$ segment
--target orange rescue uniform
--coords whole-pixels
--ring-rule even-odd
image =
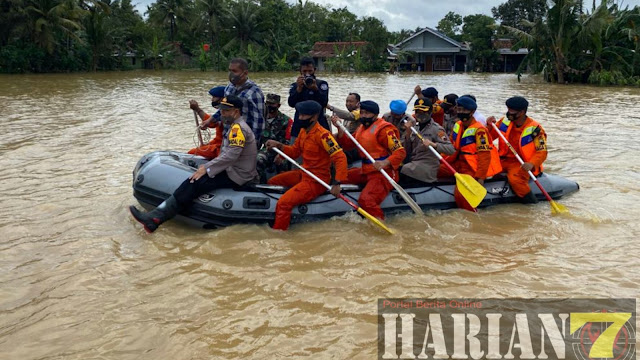
[[[396,126],[378,117],[367,129],[361,124],[353,136],[376,161],[389,160],[390,164],[383,170],[395,180],[399,180],[397,170],[406,157],[406,152],[399,140],[399,132]],[[359,198],[358,203],[363,209],[379,219],[384,219],[384,213],[380,206],[392,188],[392,186],[380,172],[374,168],[372,164],[364,154],[360,152],[363,162],[362,168],[350,168],[348,175],[348,183],[355,184],[366,184]],[[347,151],[357,147],[346,135],[339,139],[340,144]]]
[[[222,120],[214,123],[210,123],[209,127],[215,127],[215,134],[214,139],[209,142],[208,144],[189,150],[188,153],[204,157],[210,160],[217,157],[219,155],[223,140],[223,132],[224,130]],[[204,121],[208,120],[212,116],[209,114],[205,114]]]
[[[510,120],[503,118],[496,124],[499,130],[506,138],[523,160],[534,165],[533,169],[531,170],[534,175],[539,175],[543,169],[542,163],[547,159],[546,135],[545,131],[536,121],[529,117],[527,117],[523,125],[519,128]],[[515,194],[521,198],[527,195],[531,190],[529,184],[529,176],[527,172],[522,169],[520,163],[515,156],[501,138],[499,138],[499,153],[502,167],[507,173],[509,183]],[[492,128],[490,134],[495,137],[498,137],[496,130]]]
[[[346,156],[330,132],[316,122],[310,130],[302,129],[293,145],[286,145],[281,149],[285,154],[294,159],[302,155],[304,168],[312,173],[328,184],[331,178],[330,165],[334,164],[336,170],[335,181],[343,182],[347,181],[347,161]],[[294,170],[281,173],[273,177],[268,181],[268,185],[275,185],[291,187],[277,202],[274,229],[287,230],[290,224],[292,210],[295,206],[309,202],[325,192],[326,188],[301,170]]]
[[[473,118],[468,127],[464,128],[460,120],[454,126],[451,138],[453,144],[456,151],[453,155],[448,156],[446,159],[453,168],[460,173],[470,175],[477,179],[483,179],[493,176],[501,171],[500,160],[497,150],[492,144],[492,139],[487,129]],[[457,206],[470,211],[475,211],[460,193],[456,187],[454,192],[454,196]],[[455,175],[446,167],[442,164],[438,173],[438,177],[450,177]]]

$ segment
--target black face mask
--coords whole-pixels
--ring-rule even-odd
[[[211,103],[212,107],[217,108],[219,106],[220,102],[221,101],[212,101]]]
[[[268,109],[269,113],[274,113],[278,111],[278,107],[276,106],[268,106]]]
[[[229,72],[228,76],[229,80],[233,85],[237,85],[240,81],[242,77],[242,75],[236,75],[232,72]]]
[[[359,119],[360,123],[364,125],[365,128],[368,127],[374,122],[375,118],[373,117],[362,117],[362,115]]]
[[[467,119],[471,118],[471,113],[458,113],[457,115],[459,120],[464,121],[469,120]]]
[[[424,113],[420,114],[416,114],[416,118],[419,123],[422,124],[427,124],[431,119],[430,114]]]
[[[513,113],[507,112],[506,115],[507,119],[509,119],[511,121],[515,121],[517,118],[517,113]]]

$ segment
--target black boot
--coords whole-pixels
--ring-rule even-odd
[[[536,197],[531,190],[530,192],[525,195],[525,196],[521,198],[519,197],[520,202],[524,204],[534,204],[538,202],[538,201]]]
[[[172,195],[152,211],[145,213],[139,210],[134,206],[130,206],[129,209],[135,220],[142,224],[147,233],[153,233],[159,226],[159,225],[172,218],[178,213],[178,205],[174,196]]]

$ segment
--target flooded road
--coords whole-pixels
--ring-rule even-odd
[[[199,230],[171,221],[150,237],[131,219],[126,206],[136,203],[131,190],[131,172],[139,157],[154,150],[186,150],[193,147],[193,115],[186,102],[192,97],[209,109],[208,88],[225,84],[226,74],[140,71],[115,73],[0,76],[0,359],[122,359],[343,358],[368,359],[376,357],[377,298],[388,297],[473,298],[498,297],[639,297],[637,280],[640,275],[637,219],[640,215],[640,145],[633,136],[640,131],[640,89],[550,85],[528,76],[519,84],[514,75],[451,74],[435,75],[318,75],[330,83],[330,104],[343,108],[346,95],[352,90],[378,102],[386,112],[390,99],[408,99],[415,85],[435,86],[441,93],[475,94],[482,114],[498,116],[506,111],[504,100],[518,94],[530,99],[529,114],[548,131],[549,154],[545,171],[578,181],[581,191],[559,201],[570,210],[573,216],[551,216],[549,204],[495,206],[474,214],[458,210],[430,212],[423,219],[409,214],[389,218],[386,223],[399,231],[391,238],[351,215],[317,223],[294,225],[289,232],[274,232],[265,225],[239,225],[215,231]],[[284,100],[296,74],[251,74],[264,91],[279,93]],[[293,115],[285,103],[283,112]]]

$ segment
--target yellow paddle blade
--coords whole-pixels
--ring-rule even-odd
[[[369,220],[373,223],[387,232],[393,236],[394,232],[380,221],[380,220],[374,217],[370,214],[358,206],[357,211],[357,212]]]
[[[460,193],[467,201],[473,208],[476,208],[482,201],[486,195],[487,191],[484,187],[477,182],[472,176],[465,174],[456,173],[455,175],[456,181],[456,185]]]
[[[558,214],[569,213],[569,211],[567,208],[560,204],[552,200],[551,202],[550,200],[552,214]]]

